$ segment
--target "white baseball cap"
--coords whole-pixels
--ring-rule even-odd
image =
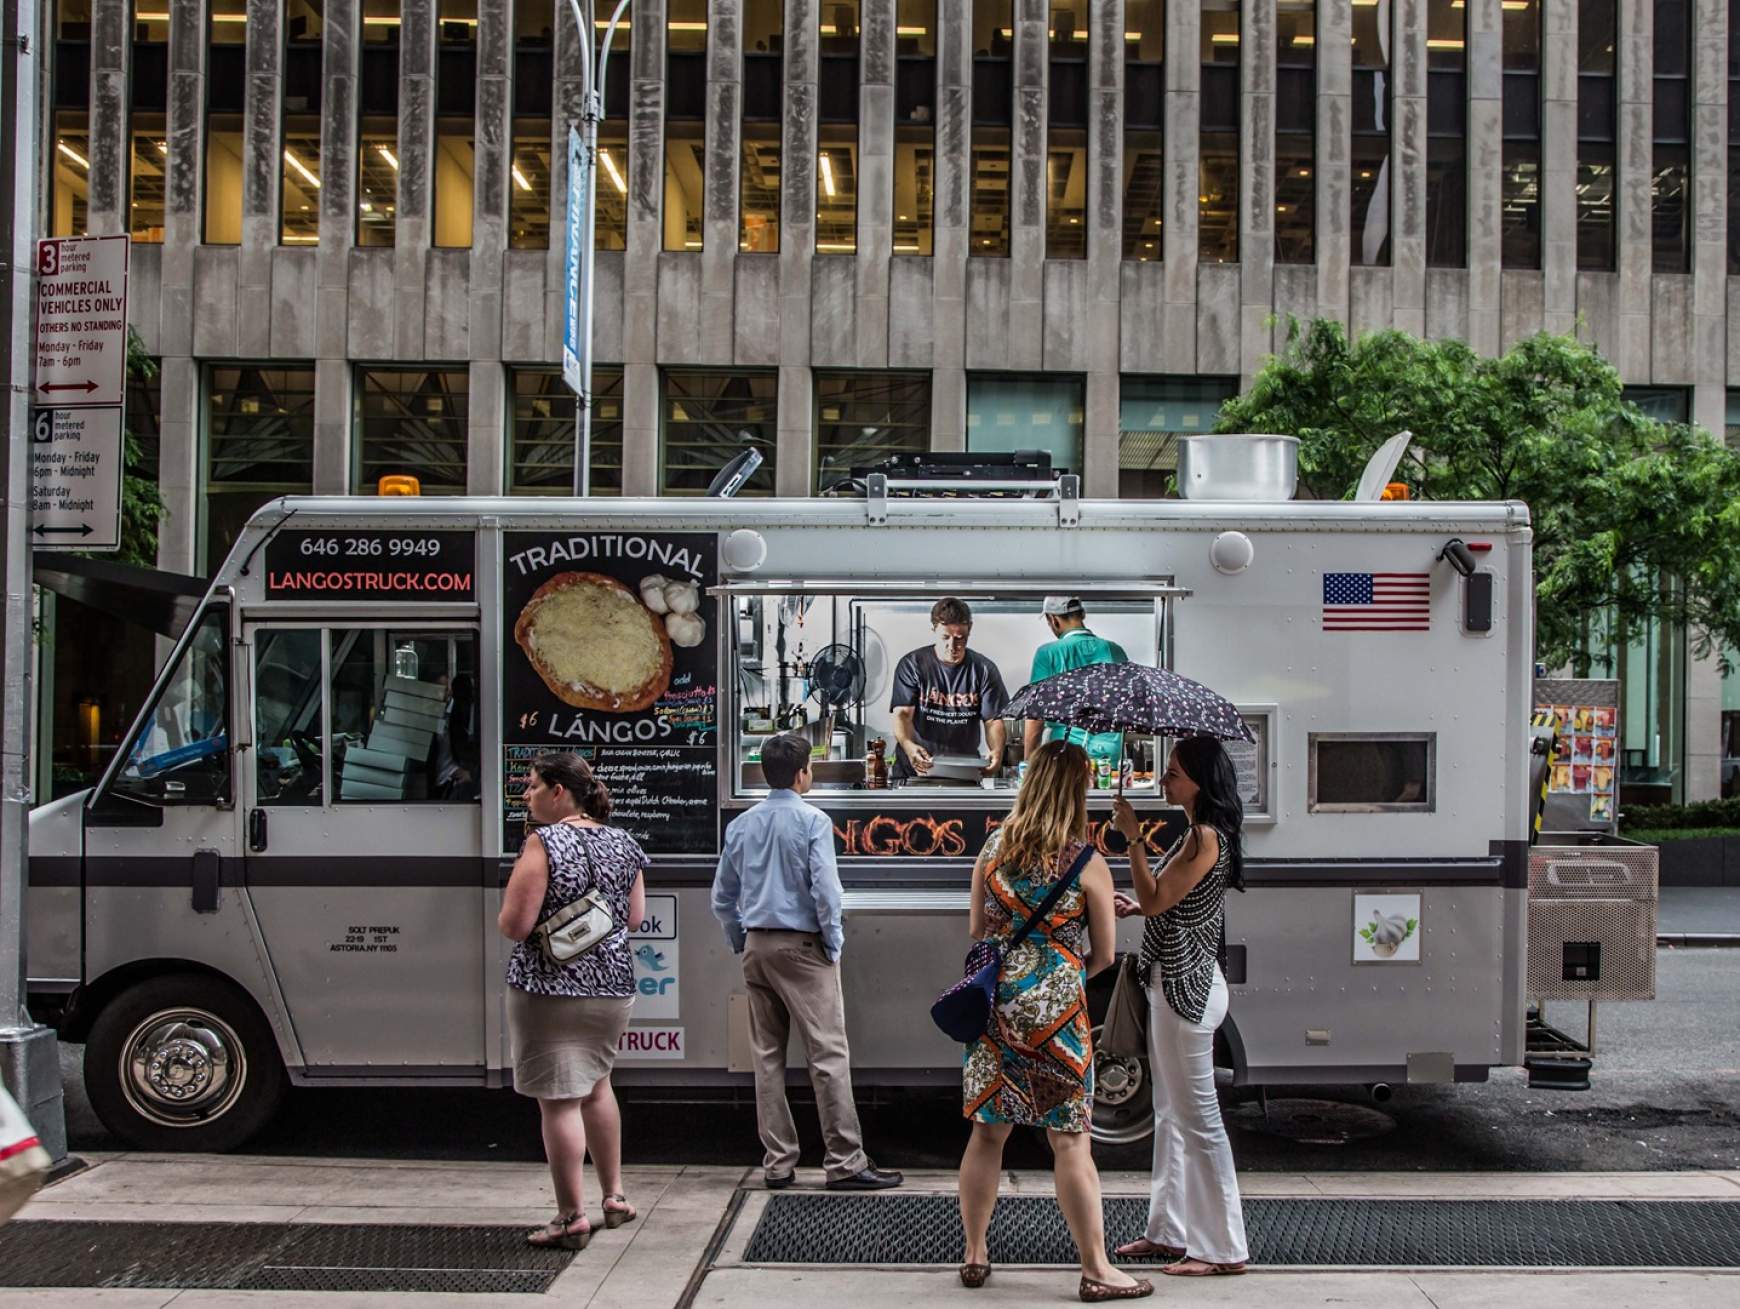
[[[1044,598],[1042,606],[1042,614],[1060,616],[1083,613],[1082,601],[1077,597],[1061,595],[1051,595]]]

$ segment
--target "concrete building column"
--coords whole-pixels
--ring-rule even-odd
[[[1397,0],[1391,45],[1393,87],[1391,136],[1392,322],[1396,328],[1422,338],[1425,334],[1425,310],[1427,219],[1426,215],[1428,130],[1427,0]]]
[[[317,273],[315,347],[314,493],[341,494],[349,490],[350,451],[353,431],[353,375],[349,346],[349,285],[351,253],[355,242],[360,34],[358,0],[329,0],[323,13],[322,54],[321,190],[319,216],[319,244],[314,256]]]
[[[1542,216],[1545,331],[1561,334],[1571,334],[1576,326],[1577,218],[1578,0],[1544,0],[1542,39]]]
[[[158,567],[171,571],[202,576],[203,572],[198,552],[200,509],[203,497],[199,436],[201,421],[198,367],[191,358],[181,355],[162,358],[159,375],[161,408],[159,422],[160,439],[159,490],[166,510],[158,526]]]
[[[659,382],[657,366],[657,295],[662,229],[665,31],[666,11],[664,0],[637,0],[633,8],[631,59],[632,79],[629,133],[627,219],[622,346],[624,370],[624,495],[656,495],[659,487]]]
[[[236,284],[237,300],[235,354],[244,357],[265,358],[271,354],[271,313],[249,311],[248,306],[270,306],[273,262],[280,235],[282,66],[284,55],[281,0],[247,0],[246,67],[242,149],[242,220]]]
[[[395,337],[397,358],[417,361],[426,355],[427,266],[433,233],[432,194],[435,142],[436,0],[401,0],[397,200],[394,266]]]
[[[781,212],[780,250],[778,258],[781,311],[777,414],[776,493],[785,497],[810,495],[812,484],[811,342],[813,265],[815,236],[819,57],[819,0],[784,0],[785,114],[782,139]]]
[[[1086,300],[1087,373],[1085,403],[1083,491],[1089,497],[1116,497],[1119,478],[1121,322],[1120,308],[1123,246],[1123,102],[1126,50],[1123,0],[1093,0],[1089,23],[1088,168],[1086,217],[1088,286]]]
[[[477,81],[474,111],[472,248],[470,253],[468,356],[475,361],[498,361],[502,358],[504,259],[509,240],[512,180],[514,33],[512,6],[480,4],[476,43]],[[502,460],[498,457],[481,468],[474,457],[468,482],[473,494],[498,494],[502,486]],[[479,392],[475,377],[472,384],[473,418]],[[493,443],[499,456],[500,434]]]
[[[1018,372],[1044,368],[1043,346],[1048,150],[1047,82],[1049,67],[1049,0],[1014,0],[1013,102],[1009,170],[1010,247],[1008,265],[1008,332],[1005,367]]]
[[[856,361],[859,367],[873,369],[888,368],[890,333],[890,267],[894,234],[895,89],[897,62],[897,0],[864,0],[861,7],[856,282]]]
[[[700,299],[699,358],[704,364],[724,366],[733,363],[735,352],[735,270],[739,241],[740,163],[742,55],[741,0],[710,0],[707,45],[707,114],[704,144],[705,169]]]
[[[499,360],[474,359],[469,363],[467,437],[467,493],[471,495],[499,495],[504,494],[507,427],[510,403],[507,372]]]
[[[936,13],[939,87],[934,164],[932,286],[933,348],[931,448],[941,451],[964,451],[966,408],[965,337],[966,282],[970,237],[972,33],[969,3],[939,5]]]
[[[1352,17],[1350,0],[1318,0],[1317,17],[1316,175],[1314,191],[1316,222],[1317,315],[1347,325],[1350,316],[1351,214]],[[1402,40],[1403,24],[1397,21],[1397,41]],[[1424,56],[1424,31],[1418,36]]]
[[[90,90],[87,154],[88,159],[87,230],[93,236],[120,234],[130,231],[128,183],[130,160],[130,113],[129,84],[131,36],[129,0],[92,0]]]
[[[1275,235],[1275,172],[1276,0],[1243,0],[1241,7],[1240,75],[1241,107],[1239,254],[1239,364],[1241,388],[1248,387],[1272,345],[1268,320],[1273,311]]]
[[[1644,384],[1651,380],[1651,328],[1653,285],[1652,206],[1653,150],[1653,0],[1618,0],[1618,140],[1615,202],[1617,207],[1618,271],[1617,348],[1606,351],[1627,384]]]
[[[1166,4],[1165,80],[1163,240],[1165,330],[1160,347],[1160,371],[1189,376],[1197,372],[1197,319],[1199,248],[1201,34],[1201,11],[1198,5],[1183,3]]]
[[[1469,273],[1468,310],[1468,344],[1480,355],[1497,356],[1501,347],[1502,168],[1502,12],[1500,0],[1467,0],[1468,131],[1466,153],[1469,214],[1468,219],[1467,262]]]
[[[1729,10],[1726,0],[1693,0],[1693,141],[1692,145],[1693,271],[1693,420],[1721,439],[1726,415],[1727,224],[1740,218],[1728,212],[1728,94]]]

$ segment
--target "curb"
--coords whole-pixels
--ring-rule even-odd
[[[1740,948],[1740,933],[1695,933],[1657,934],[1657,948]]]

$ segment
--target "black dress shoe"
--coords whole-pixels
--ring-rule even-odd
[[[877,1169],[873,1164],[848,1177],[827,1180],[826,1187],[830,1190],[868,1191],[900,1187],[904,1181],[903,1175],[899,1171]]]
[[[795,1183],[795,1171],[782,1174],[764,1173],[764,1187],[769,1190],[782,1190],[790,1188]]]

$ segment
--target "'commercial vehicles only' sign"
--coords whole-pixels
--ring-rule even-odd
[[[112,550],[120,546],[126,376],[128,236],[45,240],[37,243],[37,292],[31,427],[32,475],[31,541],[35,549]]]

